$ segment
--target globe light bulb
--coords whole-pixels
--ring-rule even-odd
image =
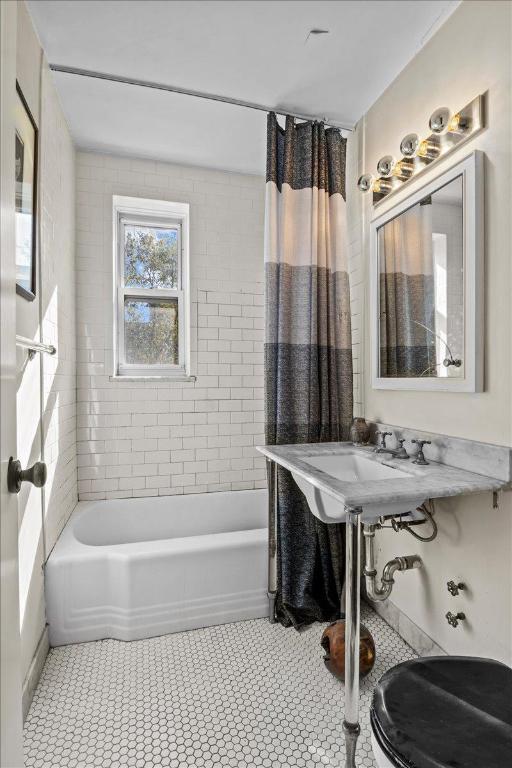
[[[400,144],[400,151],[405,157],[410,158],[415,156],[420,142],[418,134],[414,133],[410,133],[405,136],[402,140]]]
[[[372,188],[374,181],[374,176],[371,174],[364,174],[359,177],[357,182],[357,186],[360,191],[364,193],[369,192]]]
[[[446,108],[439,108],[432,114],[429,120],[429,126],[432,132],[439,134],[443,133],[447,130],[450,119],[450,111]]]
[[[391,177],[395,163],[395,159],[390,154],[379,159],[377,166],[377,171],[380,177]]]

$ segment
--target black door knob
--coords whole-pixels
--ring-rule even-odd
[[[19,493],[22,482],[30,482],[35,486],[40,488],[45,485],[47,478],[47,468],[45,462],[35,462],[33,466],[25,470],[21,469],[21,464],[19,460],[15,460],[11,457],[9,461],[7,478],[8,490],[12,493]]]

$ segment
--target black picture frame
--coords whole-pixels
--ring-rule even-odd
[[[36,282],[37,236],[38,228],[37,224],[38,210],[37,204],[38,194],[38,160],[39,138],[38,128],[18,81],[16,81],[16,91],[27,118],[33,130],[32,177],[32,195],[30,211],[31,219],[29,226],[30,238],[30,260],[28,285],[21,285],[18,281],[18,241],[16,245],[16,267],[17,271],[16,288],[16,293],[29,301],[33,301],[36,297]],[[16,123],[15,148],[15,171],[16,175],[15,182],[15,214],[27,213],[26,209],[22,212],[23,201],[19,186],[22,182],[27,168],[27,158],[25,154],[25,144],[22,134],[22,129]],[[18,225],[16,229],[18,233]]]

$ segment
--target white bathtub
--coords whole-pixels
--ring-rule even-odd
[[[268,603],[266,593],[266,555],[267,539],[266,490],[255,490],[191,495],[87,502],[79,502],[48,560],[45,573],[47,610],[51,646],[108,638],[129,640],[268,615]]]

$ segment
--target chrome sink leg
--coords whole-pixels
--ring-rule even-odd
[[[277,467],[276,463],[269,459],[266,460],[267,470],[268,498],[268,581],[269,619],[270,623],[276,623],[275,612],[275,606],[277,594]]]
[[[359,717],[359,655],[360,633],[360,576],[361,554],[361,529],[360,522],[361,508],[351,508],[347,510],[346,523],[346,568],[345,591],[345,709],[343,727],[345,737],[346,755],[345,768],[356,768],[355,758],[357,741],[360,732]]]
[[[345,764],[346,768],[356,768],[355,756],[356,754],[357,741],[360,734],[360,728],[359,724],[355,725],[350,724],[345,721],[343,723],[343,731],[345,735],[345,741],[346,759]]]

